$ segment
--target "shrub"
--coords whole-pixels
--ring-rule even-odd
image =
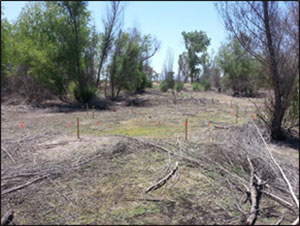
[[[200,85],[202,86],[205,91],[209,90],[211,87],[211,82],[207,79],[203,81],[202,81]]]
[[[167,88],[173,89],[175,84],[174,78],[173,74],[174,76],[174,72],[168,72],[166,75],[165,82],[166,80]]]
[[[137,86],[134,92],[138,93],[143,92],[144,92],[146,88],[152,88],[152,83],[150,79],[143,73],[141,76],[140,84],[137,84]],[[129,89],[127,88],[127,90],[131,90]]]
[[[95,85],[88,85],[82,89],[79,89],[77,86],[74,90],[74,95],[77,101],[79,101],[83,103],[87,103],[90,99],[96,95],[97,89]]]
[[[184,84],[180,82],[175,82],[175,86],[174,87],[177,92],[181,92],[179,91],[183,90]]]
[[[199,83],[193,83],[192,86],[193,90],[196,91],[204,91],[204,87]]]
[[[161,81],[159,85],[159,90],[163,92],[166,92],[168,90],[168,86],[166,81]]]

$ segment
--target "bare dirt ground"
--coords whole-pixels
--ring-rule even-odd
[[[187,224],[239,224],[243,221],[241,213],[235,207],[232,191],[224,179],[224,175],[214,168],[212,159],[216,160],[226,149],[222,144],[230,129],[244,125],[255,117],[255,108],[248,98],[237,98],[211,91],[207,92],[191,92],[191,86],[187,85],[184,91],[176,94],[176,98],[171,92],[161,93],[156,86],[145,93],[130,99],[108,103],[105,111],[100,103],[95,102],[95,113],[92,119],[91,103],[88,112],[79,105],[69,106],[58,102],[42,109],[20,104],[12,105],[5,101],[1,107],[1,216],[9,209],[15,210],[15,223],[20,224]],[[283,224],[289,224],[296,218],[295,207],[286,208],[268,197],[264,197],[256,224],[274,224],[284,214]],[[298,173],[295,177],[299,182],[299,150],[279,143],[270,145],[274,155],[280,163],[290,168],[295,168]],[[176,160],[179,164],[178,171],[161,189],[145,194],[145,190],[169,172],[174,167]],[[188,117],[188,141],[184,140],[184,122]],[[80,120],[80,139],[77,138],[76,120],[78,116]],[[263,104],[263,99],[251,99],[259,106]],[[250,209],[250,203],[245,203],[243,209]],[[238,105],[238,121],[235,120]],[[238,197],[242,197],[242,193],[237,192]]]

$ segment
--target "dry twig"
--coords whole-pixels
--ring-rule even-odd
[[[1,225],[6,225],[13,224],[14,226],[13,219],[14,215],[14,211],[12,210],[8,210],[10,211],[7,211],[1,219]]]
[[[147,193],[151,191],[157,190],[158,189],[167,183],[168,180],[175,174],[178,169],[178,161],[177,163],[176,161],[175,166],[169,174],[168,174],[163,178],[153,185],[146,189],[145,193]]]

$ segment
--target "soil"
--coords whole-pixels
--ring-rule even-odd
[[[15,210],[15,223],[20,224],[31,224],[35,225],[50,224],[181,224],[185,225],[204,224],[241,224],[241,215],[233,204],[232,193],[219,171],[185,161],[177,155],[171,155],[147,144],[148,142],[163,145],[180,154],[179,149],[172,149],[168,143],[175,146],[179,144],[183,145],[181,151],[189,150],[189,155],[196,159],[222,150],[222,138],[229,128],[240,126],[252,120],[252,114],[257,113],[252,101],[262,108],[264,100],[260,98],[239,98],[212,91],[194,93],[188,83],[184,90],[174,96],[171,91],[162,94],[156,85],[144,93],[132,97],[124,95],[118,102],[106,101],[101,93],[89,105],[89,110],[82,109],[82,104],[68,104],[55,100],[42,103],[39,108],[23,104],[20,100],[4,98],[1,105],[1,179],[1,192],[33,180],[39,176],[46,177],[23,188],[1,196],[1,216],[9,209]],[[295,212],[285,209],[273,200],[265,198],[262,204],[262,210],[256,224],[274,224],[285,211],[284,224],[289,224],[296,218]],[[270,146],[279,163],[287,164],[299,169],[299,149],[273,142]],[[144,190],[167,174],[177,160],[179,164],[179,172],[166,185],[156,191],[145,194]],[[186,118],[188,119],[188,140],[185,140],[184,125]],[[80,138],[77,138],[77,117],[80,121]],[[244,209],[250,209],[250,203],[242,205]],[[92,105],[95,105],[94,118],[92,111]],[[238,121],[235,119],[238,105]],[[237,192],[238,197],[243,197],[242,193]]]

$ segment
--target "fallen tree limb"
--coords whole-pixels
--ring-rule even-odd
[[[145,193],[149,193],[148,192],[156,190],[163,186],[176,172],[178,169],[178,161],[177,163],[176,161],[175,166],[172,171],[163,178],[160,180],[155,184],[146,189]]]
[[[7,211],[1,219],[1,225],[5,225],[14,224],[13,222],[14,212],[13,210],[8,210],[10,211]]]
[[[233,190],[231,182],[230,183],[229,179],[226,179],[227,182],[232,193],[234,203],[238,211],[243,214],[244,217],[246,214],[246,212],[242,209],[237,200],[235,194],[234,190]]]
[[[280,225],[284,218],[284,213],[275,224],[276,225]]]
[[[299,217],[297,217],[297,219],[291,224],[294,225],[299,225]]]
[[[266,149],[270,157],[279,170],[281,174],[281,175],[286,183],[288,187],[293,200],[298,208],[299,210],[299,201],[296,196],[288,179],[283,171],[283,170],[279,164],[274,158],[267,144],[259,130],[255,123],[253,121],[253,123],[257,130],[259,135],[261,138],[266,147]]]
[[[262,191],[263,194],[268,196],[270,198],[276,201],[287,208],[294,211],[294,209],[293,204],[292,204],[285,200],[271,193],[266,191]]]
[[[247,218],[246,221],[246,225],[253,225],[255,222],[256,221],[259,210],[259,203],[261,195],[260,189],[261,191],[261,185],[255,176],[255,171],[249,156],[247,156],[247,160],[248,160],[251,172],[250,177],[250,189],[251,207],[250,214]]]
[[[49,176],[50,175],[44,175],[46,176],[42,176],[26,183],[22,185],[18,186],[8,189],[7,189],[2,192],[1,191],[1,195],[3,195],[13,192],[17,190],[19,190],[32,184]]]
[[[12,163],[16,164],[16,162],[7,150],[3,147],[0,148],[8,155],[8,157],[14,162]]]

